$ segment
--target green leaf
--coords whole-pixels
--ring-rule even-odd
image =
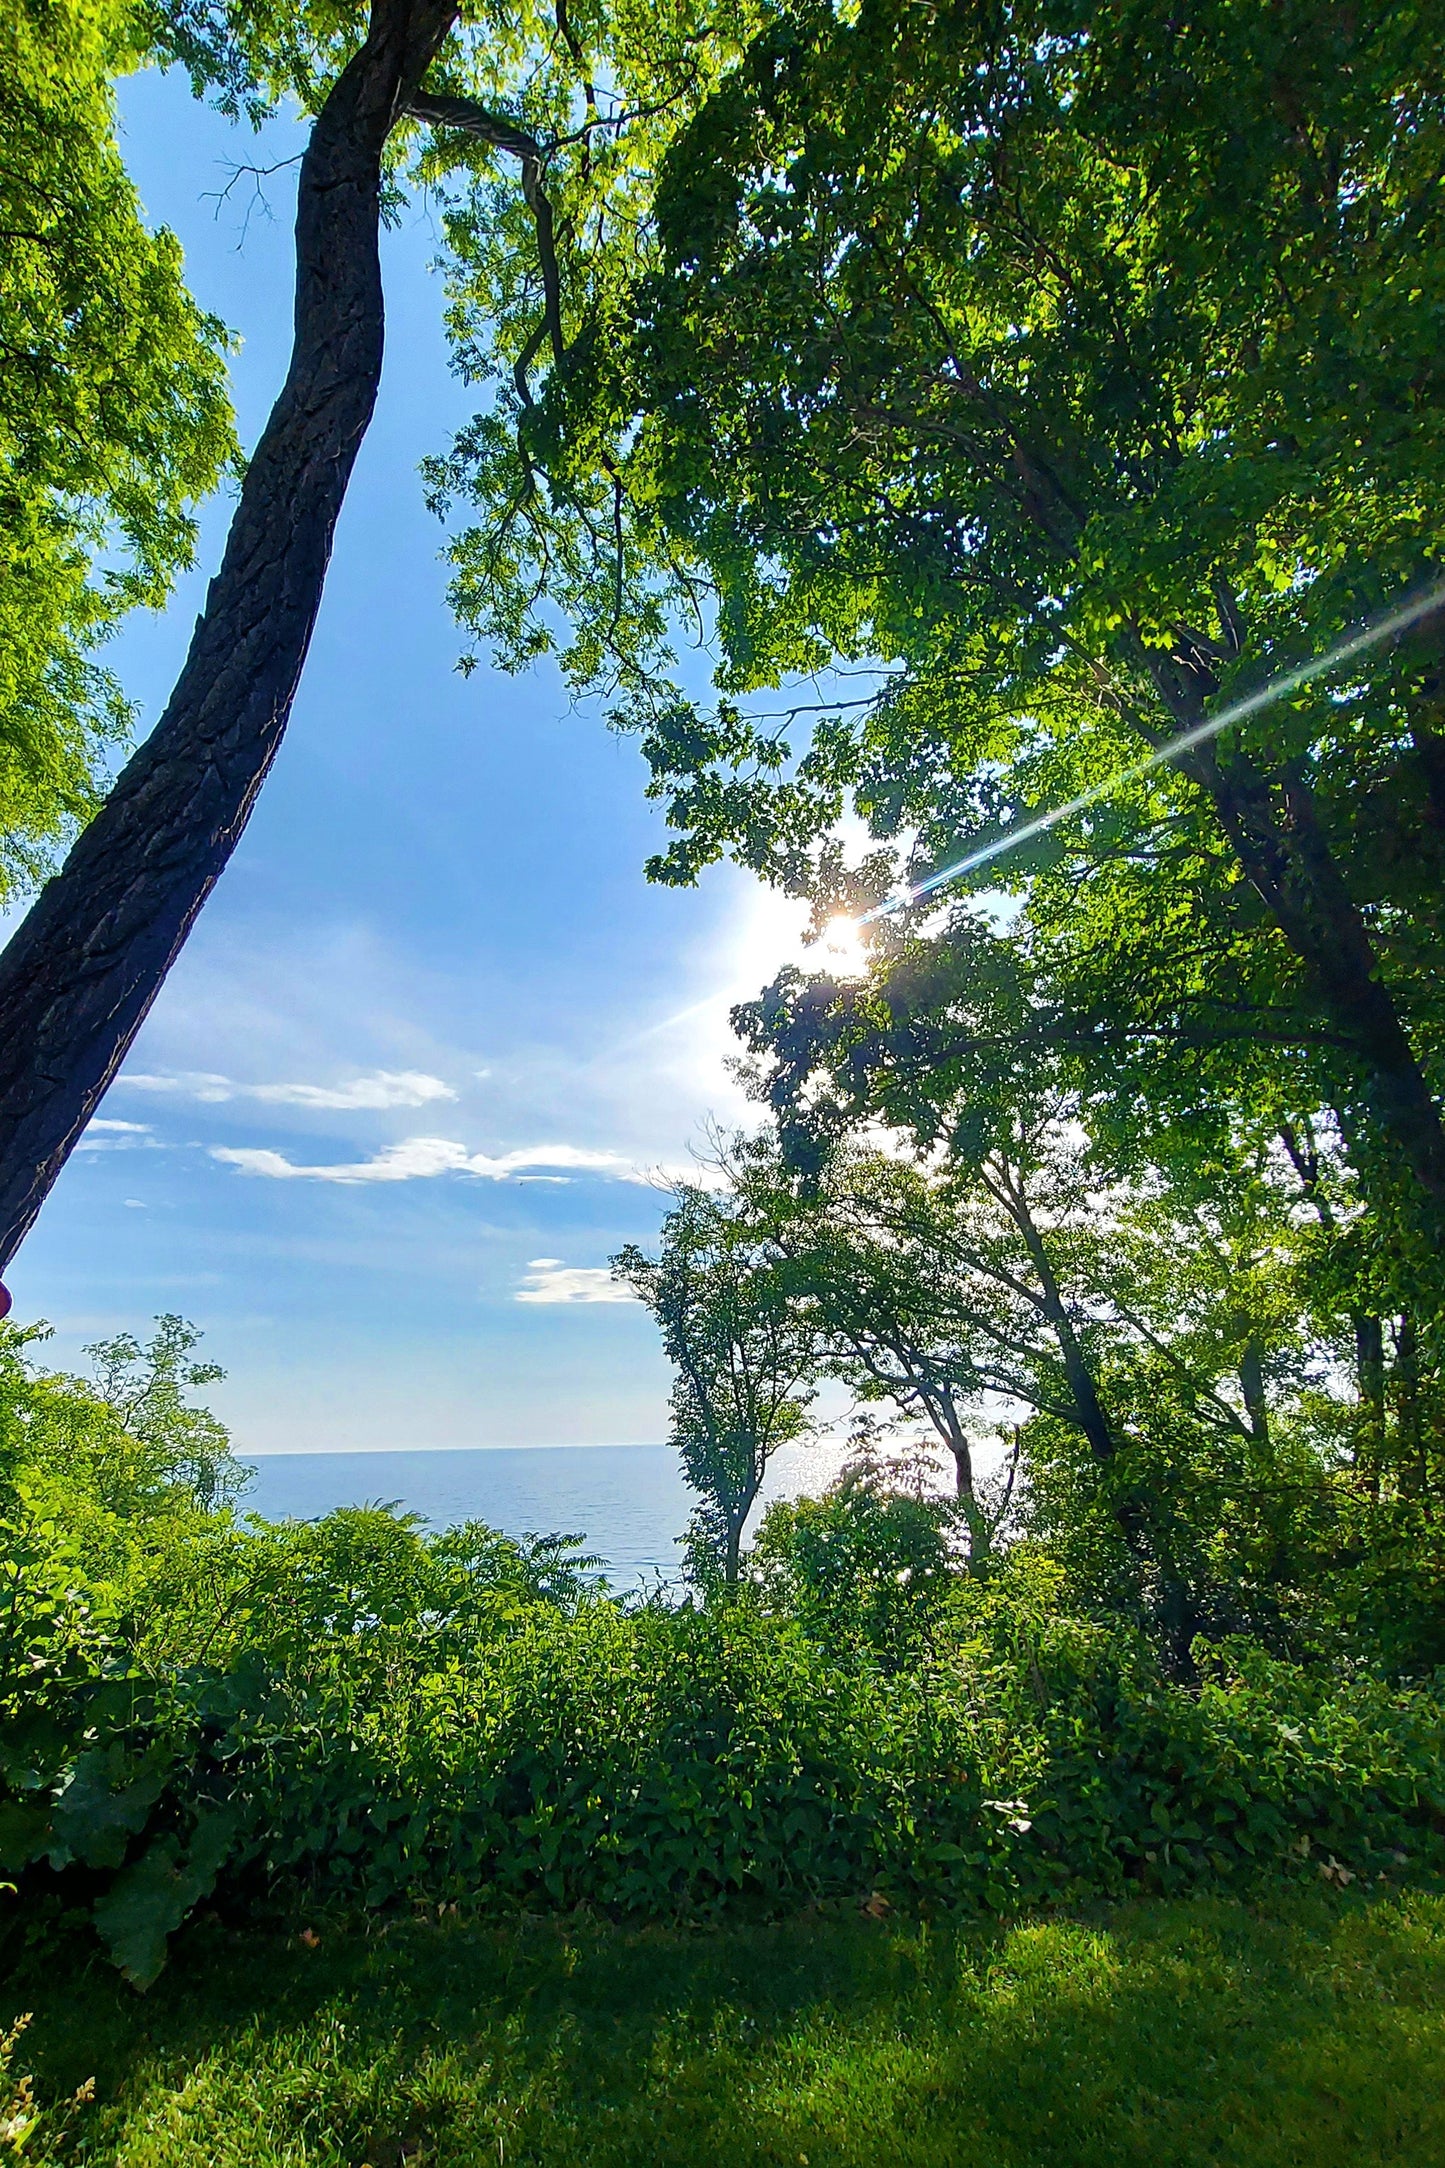
[[[137,1860],[117,1875],[109,1891],[96,1903],[92,1917],[113,1962],[139,1990],[153,1983],[164,1963],[168,1939],[196,1905],[209,1894],[239,1832],[242,1820],[238,1811],[227,1806],[201,1816],[184,1859],[177,1839],[170,1833],[160,1838]]]
[[[120,1866],[130,1837],[142,1830],[150,1811],[162,1793],[174,1760],[164,1748],[153,1749],[139,1766],[129,1761],[118,1747],[94,1748],[78,1757],[52,1812],[53,1841],[50,1851],[51,1864],[60,1867],[75,1859],[92,1868]]]
[[[27,1806],[14,1802],[0,1803],[0,1872],[15,1873],[40,1855],[49,1829],[49,1815],[43,1807]]]

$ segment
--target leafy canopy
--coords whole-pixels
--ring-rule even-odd
[[[538,430],[550,488],[516,509],[494,467],[456,455],[486,516],[459,545],[462,614],[531,651],[555,626],[527,609],[543,591],[577,626],[570,667],[617,690],[616,719],[638,728],[676,839],[649,870],[683,882],[725,851],[830,910],[872,902],[903,866],[913,878],[1133,763],[1192,715],[1325,650],[1362,617],[1434,577],[1438,565],[1445,259],[1439,218],[1445,151],[1439,24],[1411,9],[1344,11],[1312,1],[1172,10],[1153,0],[1102,16],[1062,0],[1011,7],[805,4],[775,12],[667,150],[638,275],[554,380]],[[1301,957],[1261,899],[1205,791],[1166,765],[972,879],[1015,895],[1015,1025],[1072,1044],[1098,1090],[1172,1114],[1211,1097],[1226,1110],[1346,1108],[1366,1139],[1376,1111],[1353,1044],[1322,1012]],[[1428,626],[1239,725],[1219,755],[1232,788],[1250,761],[1277,807],[1306,802],[1328,867],[1341,867],[1416,1055],[1438,1071],[1442,1020],[1434,951],[1445,859],[1445,708],[1436,632]],[[924,1016],[979,964],[978,926],[954,916],[960,938],[879,977]],[[858,673],[813,727],[757,711],[762,690],[839,662]],[[619,478],[614,548],[588,551],[574,508],[602,448]],[[671,638],[690,624],[714,643],[717,704],[699,703],[672,683]],[[851,804],[881,846],[849,873],[834,828]],[[468,323],[490,304],[479,279]]]
[[[44,870],[51,850],[98,802],[110,748],[128,732],[134,712],[95,652],[129,609],[160,606],[194,551],[193,505],[210,493],[236,454],[224,373],[229,336],[187,293],[175,236],[149,228],[117,147],[110,78],[142,58],[142,29],[126,0],[17,0],[0,14],[0,900]]]
[[[1008,802],[957,800],[983,762],[1033,756],[1031,798],[1077,780],[1052,741],[1086,736],[1091,767],[1138,753],[1134,729],[1166,724],[1138,658],[1192,634],[1200,676],[1226,690],[1258,677],[1259,661],[1321,651],[1353,619],[1415,581],[1439,553],[1429,474],[1440,458],[1440,330],[1445,284],[1437,217],[1445,141],[1434,33],[1405,9],[1358,19],[1314,4],[1193,10],[1188,23],[1152,4],[1103,25],[1058,0],[1003,10],[874,5],[780,9],[668,150],[653,211],[653,258],[628,296],[631,336],[596,341],[554,387],[559,493],[609,425],[625,458],[635,570],[666,576],[670,546],[714,595],[723,688],[742,693],[841,654],[906,663],[906,690],[831,728],[778,807],[830,814],[846,781],[895,833],[903,816],[931,822],[940,843]],[[698,775],[751,756],[776,769],[766,734],[669,746],[662,713],[659,774]],[[1294,742],[1347,738],[1359,711],[1316,690],[1295,703]],[[737,839],[700,802],[680,824],[704,856]],[[1383,664],[1383,686],[1399,700],[1421,691],[1417,671]],[[586,660],[600,596],[574,590]],[[657,661],[614,639],[618,671]],[[681,844],[669,870],[684,875],[702,861]]]

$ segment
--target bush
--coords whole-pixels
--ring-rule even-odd
[[[1271,1873],[1373,1875],[1435,1859],[1445,1799],[1445,1720],[1433,1697],[1365,1681],[1335,1685],[1239,1649],[1218,1652],[1197,1694],[1165,1681],[1142,1638],[1041,1610],[1036,1587],[957,1604],[922,1661],[898,1671],[860,1657],[841,1666],[798,1628],[743,1600],[713,1611],[625,1610],[603,1597],[562,1604],[500,1588],[448,1618],[386,1617],[394,1546],[374,1546],[383,1570],[369,1600],[354,1579],[348,1605],[279,1637],[269,1606],[254,1639],[237,1630],[222,1653],[161,1673],[71,1681],[60,1756],[45,1767],[6,1756],[11,1870],[27,1867],[32,1895],[57,1876],[85,1898],[110,1953],[141,1983],[160,1966],[168,1933],[214,1888],[248,1903],[303,1886],[312,1900],[352,1906],[575,1907],[667,1916],[867,1897],[990,1908]]]
[[[766,1608],[793,1619],[825,1648],[841,1654],[861,1642],[893,1669],[917,1657],[927,1644],[948,1600],[956,1565],[951,1540],[957,1509],[945,1501],[893,1491],[856,1477],[845,1477],[823,1497],[776,1502],[769,1508],[748,1561],[753,1581]]]
[[[598,1906],[618,1915],[701,1915],[865,1899],[992,1908],[1282,1874],[1342,1880],[1437,1864],[1445,1818],[1445,1712],[1435,1691],[1287,1664],[1242,1639],[1199,1650],[1196,1684],[1172,1682],[1135,1626],[1069,1614],[1065,1570],[1024,1544],[981,1579],[950,1576],[938,1512],[855,1486],[769,1516],[755,1586],[716,1607],[623,1606],[600,1593],[572,1538],[512,1540],[478,1524],[437,1537],[384,1510],[341,1512],[314,1524],[241,1523],[178,1481],[132,1488],[126,1514],[104,1504],[105,1469],[53,1514],[25,1456],[32,1422],[10,1428],[6,1560],[0,1584],[0,1862],[31,1922],[47,1907],[86,1913],[114,1960],[140,1985],[157,1973],[170,1935],[198,1905],[317,1902],[348,1908]],[[47,1380],[53,1435],[93,1422],[93,1396],[64,1416],[64,1381]]]

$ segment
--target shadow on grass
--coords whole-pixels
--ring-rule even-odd
[[[1369,1901],[1287,1896],[1262,1908],[1224,1900],[1150,1902],[993,1930],[833,1919],[685,1934],[529,1923],[495,1931],[450,1922],[304,1943],[197,1927],[144,2000],[92,1962],[66,1980],[31,1963],[11,1980],[9,2002],[35,2011],[31,2057],[42,2102],[96,2075],[97,2103],[34,2139],[26,2159],[150,2168],[522,2168],[711,2168],[750,2162],[829,2168],[1025,2168],[1025,2164],[1359,2168],[1439,2168],[1445,2145],[1445,1901],[1411,1894]]]

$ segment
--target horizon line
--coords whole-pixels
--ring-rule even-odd
[[[423,1452],[451,1453],[468,1452],[667,1449],[667,1441],[549,1441],[534,1443],[503,1443],[452,1445],[390,1446],[382,1445],[282,1447],[242,1449],[232,1446],[233,1456],[243,1462],[261,1459],[296,1457],[338,1457],[346,1454],[363,1455]]]

